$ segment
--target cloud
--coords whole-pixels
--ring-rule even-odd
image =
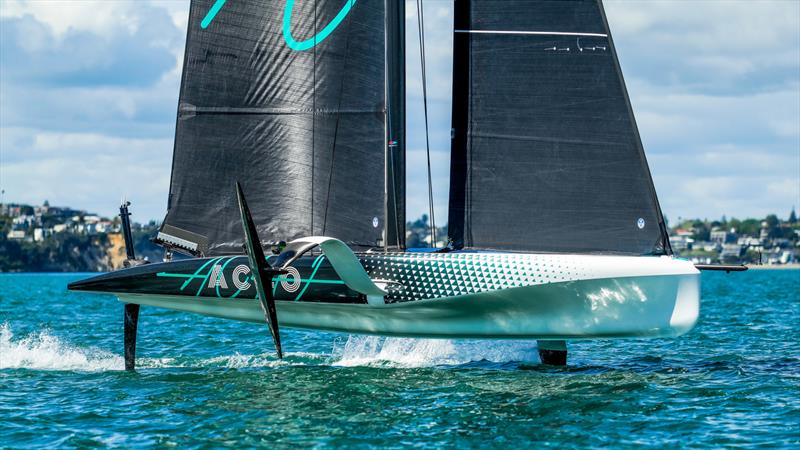
[[[760,93],[745,93],[737,95],[681,94],[672,93],[671,89],[644,83],[635,78],[629,84],[634,110],[648,150],[658,152],[664,150],[672,152],[699,144],[722,144],[734,142],[741,144],[755,143],[759,144],[778,145],[777,151],[782,143],[789,147],[800,138],[800,82],[779,91]],[[673,146],[682,141],[682,146]]]
[[[37,1],[1,0],[0,5],[0,180],[8,200],[38,202],[45,200],[112,214],[121,194],[131,195],[138,219],[162,218],[167,194],[178,92],[189,1]],[[784,216],[793,205],[800,206],[800,1],[635,1],[605,0],[605,6],[660,199],[666,216],[754,216],[774,212]],[[446,218],[449,172],[452,54],[452,2],[424,2],[430,140],[437,222],[444,225]],[[407,72],[408,218],[415,218],[427,211],[426,160],[415,2],[407,1]]]
[[[59,38],[64,37],[68,32],[84,31],[101,36],[110,36],[122,32],[133,33],[142,21],[142,16],[137,13],[139,2],[79,1],[65,2],[61,0],[39,0],[35,1],[13,0],[4,0],[0,12],[0,18],[6,19],[11,18],[33,17]]]
[[[42,9],[35,1],[34,13],[25,12],[21,16],[9,15],[3,18],[3,25],[0,29],[0,62],[3,66],[3,81],[17,86],[33,85],[41,89],[69,86],[101,87],[108,86],[148,86],[158,81],[164,73],[175,65],[175,57],[171,49],[179,44],[182,32],[175,27],[170,16],[164,11],[144,5],[136,9],[136,14],[101,14],[116,11],[108,3],[99,5],[100,13],[96,18],[84,2],[70,2],[63,7]],[[79,19],[87,15],[94,18],[88,24],[78,21],[76,25],[88,25],[88,27],[71,26],[66,28],[63,21]],[[66,11],[61,21],[54,21],[50,13],[53,9]],[[116,22],[114,29],[106,29],[100,25],[110,26]],[[98,22],[98,18],[104,18],[108,23]],[[131,8],[119,7],[124,11]]]
[[[775,177],[768,173],[756,173],[744,179],[737,175],[712,175],[700,178],[675,177],[664,177],[664,183],[670,185],[671,196],[666,197],[666,206],[662,195],[662,206],[668,219],[673,223],[680,218],[697,218],[718,219],[725,215],[729,218],[762,217],[774,212],[783,217],[788,216],[792,203],[800,193],[796,178],[788,177]],[[678,209],[673,207],[676,198],[701,204],[703,208],[694,208]],[[790,207],[777,210],[769,205],[779,202]],[[740,211],[748,211],[741,215]]]
[[[409,148],[407,152],[407,160],[416,164],[408,164],[406,176],[407,176],[406,192],[407,198],[407,219],[414,220],[424,214],[429,214],[426,155],[424,148]],[[437,151],[431,153],[431,159],[436,225],[441,226],[447,223],[449,180],[448,176],[450,159],[448,151]]]
[[[672,86],[662,86],[635,78],[629,84],[633,106],[663,211],[669,217],[697,217],[718,218],[725,214],[729,217],[763,216],[773,212],[784,218],[793,206],[800,205],[800,80],[787,80],[781,90],[751,89],[736,93],[674,93]]]
[[[3,158],[3,185],[8,199],[33,204],[39,204],[46,199],[53,205],[70,206],[110,215],[124,196],[134,200],[137,219],[141,221],[164,217],[167,197],[163,194],[168,191],[172,143],[172,138],[119,138],[90,133],[57,133],[26,129],[13,128],[4,130],[0,143],[1,148],[14,148],[16,152]]]
[[[626,77],[642,78],[653,84],[668,86],[675,92],[688,92],[710,94],[725,94],[785,89],[787,83],[797,80],[800,57],[798,46],[800,39],[800,3],[791,1],[716,1],[712,0],[631,2],[618,0],[605,2],[610,26]]]
[[[188,2],[149,2],[137,1],[27,2],[4,0],[0,5],[0,183],[6,191],[5,200],[38,203],[46,199],[56,204],[87,209],[111,216],[121,197],[126,194],[134,201],[137,220],[163,217],[170,173],[172,144],[188,7]]]
[[[78,86],[63,86],[44,89],[4,82],[0,83],[3,94],[0,100],[0,115],[3,127],[22,127],[51,131],[98,132],[114,136],[154,136],[165,137],[173,135],[177,108],[179,77],[171,77],[150,86],[110,86],[100,87]]]

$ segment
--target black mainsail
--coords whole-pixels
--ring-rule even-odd
[[[453,109],[453,129],[449,215],[449,234],[455,248],[497,249],[532,252],[591,253],[642,255],[669,253],[669,246],[654,188],[601,2],[597,0],[460,0],[455,2]]]
[[[403,10],[392,2],[344,0],[285,1],[271,0],[231,1],[192,0],[179,104],[168,210],[159,238],[162,242],[198,254],[241,253],[243,243],[234,187],[236,180],[243,184],[261,238],[270,241],[288,240],[302,236],[323,235],[335,237],[356,246],[404,245],[404,140],[402,134],[403,98],[402,78],[387,83],[387,70],[396,75],[402,68],[403,49],[394,47],[387,62],[386,42],[395,40],[400,20],[388,20]]]

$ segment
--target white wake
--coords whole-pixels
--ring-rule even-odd
[[[350,336],[344,344],[334,344],[332,364],[338,366],[404,367],[409,368],[460,365],[472,362],[487,361],[499,363],[521,361],[519,362],[539,361],[535,344],[531,341],[485,341],[430,339],[391,338],[372,336]]]
[[[52,335],[46,330],[35,332],[16,340],[8,323],[0,325],[0,369],[16,369],[21,368],[43,370],[60,370],[93,371],[120,370],[124,369],[124,361],[122,357],[103,350],[91,348],[87,349],[78,348],[68,344],[57,337]]]
[[[351,335],[344,342],[335,340],[330,355],[304,352],[286,352],[284,360],[278,360],[274,353],[250,355],[237,353],[201,359],[177,356],[173,358],[137,358],[137,369],[211,367],[234,369],[325,365],[343,367],[364,366],[390,368],[410,368],[463,365],[473,362],[486,361],[500,363],[538,361],[535,344],[531,341],[466,341],[434,339],[393,338]],[[71,344],[45,330],[38,331],[17,338],[8,323],[0,325],[0,369],[21,369],[94,372],[124,370],[124,360],[122,356],[97,348],[83,348]]]
[[[21,369],[67,371],[82,371],[91,372],[124,370],[124,357],[98,348],[83,348],[75,346],[52,334],[46,329],[17,338],[8,323],[0,324],[0,369]],[[231,355],[201,359],[181,357],[171,358],[155,358],[137,357],[136,365],[138,369],[170,368],[215,367],[232,369],[270,367],[285,365],[306,365],[302,360],[316,357],[322,359],[317,355],[299,352],[286,354],[287,360],[281,361],[274,354],[252,355],[244,355],[237,352]]]

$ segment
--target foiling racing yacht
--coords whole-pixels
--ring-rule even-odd
[[[193,258],[141,265],[129,249],[130,267],[70,284],[70,289],[114,294],[125,304],[126,368],[133,368],[139,304],[269,325],[280,357],[280,326],[395,336],[451,338],[528,338],[538,340],[543,362],[565,365],[567,339],[676,337],[692,329],[699,314],[699,271],[691,262],[674,258],[601,1],[597,0],[461,0],[454,2],[451,156],[447,247],[425,253],[405,248],[405,0],[236,0],[192,0],[179,103],[168,211],[156,240],[168,250],[189,254]]]

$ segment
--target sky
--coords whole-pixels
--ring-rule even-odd
[[[124,196],[132,201],[135,221],[162,220],[166,206],[182,59],[188,16],[188,0],[19,1],[0,0],[0,189],[5,191],[1,201],[69,206],[111,216]],[[772,212],[785,219],[793,207],[800,207],[800,0],[755,0],[659,1],[605,0],[606,11],[662,209],[671,222],[679,218],[762,217]],[[452,38],[452,0],[424,0],[426,60],[432,159],[437,226],[446,221],[448,191]],[[407,2],[408,218],[415,218],[428,211],[422,102],[415,2]]]

